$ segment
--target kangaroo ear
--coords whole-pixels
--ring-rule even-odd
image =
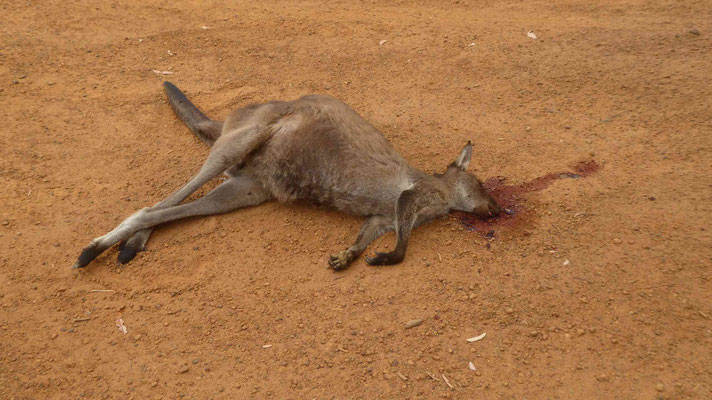
[[[454,163],[454,165],[462,170],[466,170],[470,162],[472,154],[472,145],[470,141],[468,142]]]

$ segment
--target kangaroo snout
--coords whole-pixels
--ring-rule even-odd
[[[475,209],[471,212],[481,219],[486,219],[488,218],[500,216],[504,210],[493,200],[474,208]]]
[[[499,216],[502,214],[503,210],[493,199],[488,205],[489,211],[492,215],[493,216]]]

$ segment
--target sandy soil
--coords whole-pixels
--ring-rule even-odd
[[[266,398],[304,399],[483,398],[710,398],[712,394],[712,243],[709,224],[712,200],[712,5],[709,1],[519,2],[418,1],[380,2],[81,1],[0,2],[0,177],[0,399],[122,398],[207,399]],[[370,267],[361,259],[343,274],[327,269],[327,254],[343,249],[355,238],[360,220],[311,206],[269,204],[220,216],[182,221],[157,230],[145,251],[127,266],[118,265],[114,248],[80,272],[69,270],[81,248],[138,209],[153,204],[183,184],[198,169],[208,150],[177,120],[167,103],[155,70],[163,71],[207,113],[217,118],[246,103],[325,92],[345,100],[380,129],[413,164],[431,172],[442,171],[469,138],[475,143],[474,170],[496,190],[511,194],[519,213],[514,223],[493,223],[481,232],[467,230],[455,215],[417,230],[404,263],[388,268]],[[582,162],[595,163],[599,170],[579,176],[561,175]],[[369,252],[392,247],[393,234],[378,240]],[[405,330],[405,322],[423,318],[422,325]],[[471,344],[465,339],[487,332],[485,339]],[[116,328],[117,317],[124,321],[128,334]]]

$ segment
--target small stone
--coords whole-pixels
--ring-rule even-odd
[[[178,370],[178,373],[183,374],[189,372],[190,368],[190,367],[186,365],[182,367]]]
[[[199,363],[200,360],[197,358],[193,360],[192,361],[192,362],[194,365]]]
[[[610,378],[605,374],[602,374],[596,377],[596,379],[600,382],[608,382]]]
[[[700,35],[700,31],[696,28],[694,28],[688,31],[688,32],[693,35],[698,36]]]
[[[658,392],[662,392],[666,389],[665,388],[664,384],[660,383],[658,383],[659,384],[656,384],[655,388]]]
[[[618,238],[614,238],[613,241],[614,244],[621,244],[622,242],[622,240]]]
[[[510,307],[511,308],[508,308],[505,310],[507,314],[512,314],[514,311],[514,309]]]
[[[7,226],[9,225],[9,221],[8,220],[4,220],[1,222],[2,226]]]

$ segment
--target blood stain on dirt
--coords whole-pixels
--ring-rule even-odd
[[[521,203],[526,194],[542,190],[550,186],[554,181],[562,179],[578,179],[587,177],[599,171],[601,167],[595,160],[581,161],[573,167],[573,171],[551,173],[517,185],[507,185],[505,177],[491,177],[482,184],[494,199],[506,212],[497,217],[482,220],[473,214],[461,212],[456,212],[452,214],[466,229],[477,232],[488,238],[494,237],[496,228],[501,228],[518,226],[525,221],[531,220],[536,210],[528,208]]]

